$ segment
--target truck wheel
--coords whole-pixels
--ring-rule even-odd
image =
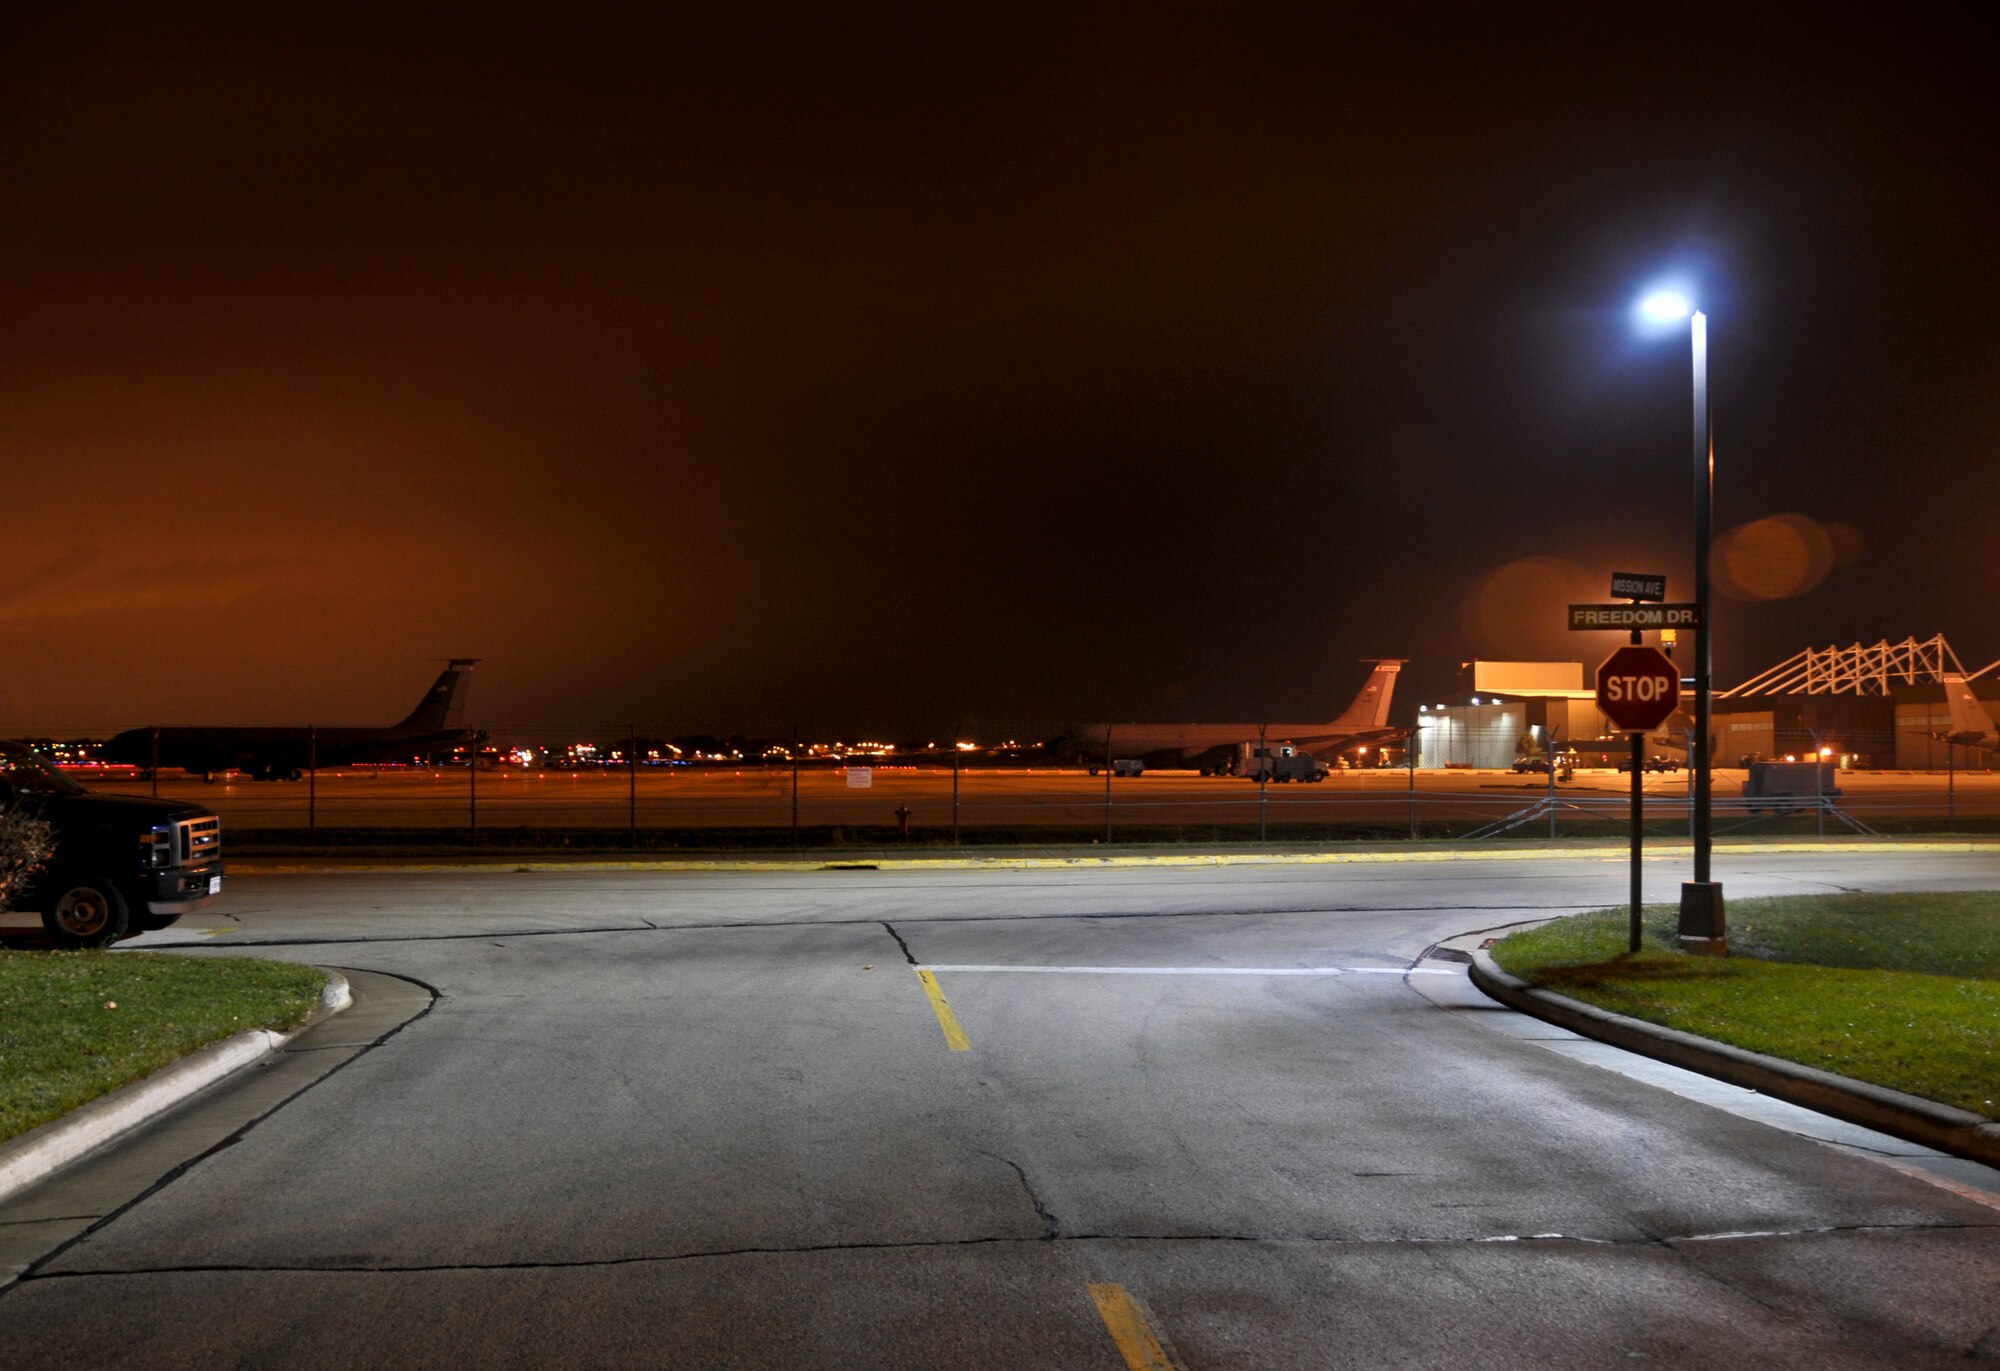
[[[126,902],[115,886],[104,880],[88,877],[64,877],[58,879],[48,892],[42,912],[44,928],[58,946],[69,949],[105,947],[126,934],[129,918]]]

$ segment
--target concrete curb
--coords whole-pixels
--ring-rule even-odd
[[[2000,1166],[2000,1124],[1970,1112],[1618,1014],[1533,986],[1498,967],[1488,951],[1474,951],[1470,979],[1485,993],[1509,1007],[1595,1039],[1850,1122],[1989,1165]]]
[[[78,1107],[70,1113],[0,1146],[0,1202],[11,1197],[88,1153],[111,1142],[222,1079],[261,1060],[313,1024],[353,1003],[350,984],[337,972],[329,970],[320,1005],[296,1031],[283,1035],[267,1030],[249,1030],[205,1047],[149,1075]]]

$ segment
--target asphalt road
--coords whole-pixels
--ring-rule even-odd
[[[1445,938],[1620,900],[1625,867],[1610,857],[1180,868],[762,874],[456,873],[242,877],[219,908],[149,941],[388,973],[435,989],[434,1005],[64,1245],[0,1295],[0,1366],[172,1366],[1231,1367],[1712,1365],[1917,1366],[2000,1360],[2000,1176],[1610,1052],[1486,1004],[1454,964],[1422,955]],[[2000,856],[1988,853],[1731,854],[1719,870],[1730,892],[2000,887]],[[53,1222],[34,1192],[0,1209],[0,1227]],[[1684,873],[1661,864],[1648,877],[1665,897]]]

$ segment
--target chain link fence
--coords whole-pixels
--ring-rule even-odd
[[[1034,748],[908,747],[669,739],[641,726],[591,729],[542,726],[494,728],[475,758],[459,753],[417,763],[322,766],[270,781],[231,771],[208,780],[170,768],[74,766],[71,773],[96,789],[191,801],[220,813],[233,852],[307,849],[704,852],[902,848],[1081,847],[1106,844],[1307,844],[1447,838],[1500,841],[1622,836],[1629,825],[1629,775],[1590,753],[1557,761],[1521,756],[1518,768],[1460,763],[1378,766],[1333,769],[1322,781],[1269,781],[1164,769],[1131,774],[1054,759]],[[1715,770],[1712,813],[1718,838],[1767,834],[2000,832],[2000,778],[1988,767],[1948,766],[1933,770],[1846,770],[1829,763],[1817,788],[1776,795],[1744,795],[1749,771],[1730,765]],[[1692,777],[1677,764],[1645,775],[1644,822],[1649,838],[1673,839],[1687,834]],[[1512,751],[1515,731],[1467,740],[1467,753],[1488,762]]]

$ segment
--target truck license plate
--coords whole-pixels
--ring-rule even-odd
[[[222,885],[222,876],[211,876],[208,881],[208,894],[213,895],[220,893]]]

